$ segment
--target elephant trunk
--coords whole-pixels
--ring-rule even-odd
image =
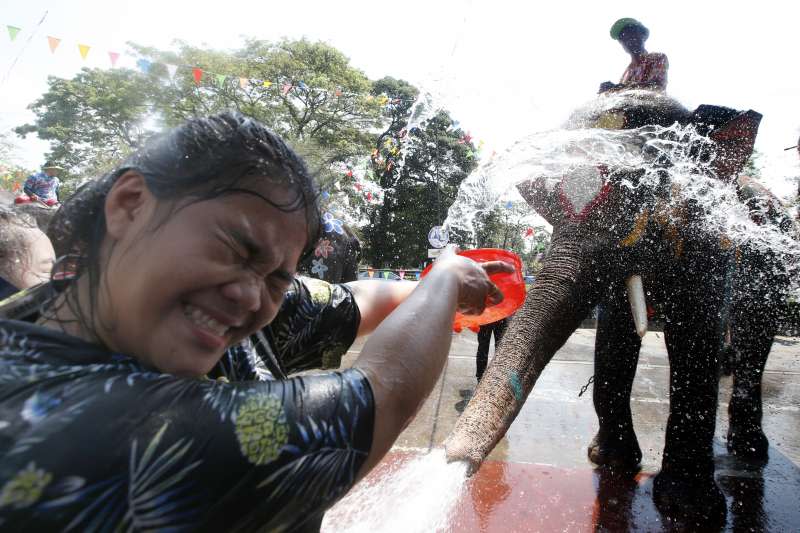
[[[558,227],[554,234],[551,253],[528,294],[523,308],[515,315],[475,393],[445,444],[448,460],[467,460],[474,471],[507,431],[546,365],[588,314],[591,304],[586,291],[591,285],[589,267],[591,262],[583,261],[578,227],[574,225]]]

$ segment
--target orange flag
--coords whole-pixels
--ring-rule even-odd
[[[79,51],[81,56],[83,60],[85,60],[89,52],[90,48],[90,46],[83,44],[78,44]]]
[[[243,90],[247,88],[249,81],[247,78],[241,77],[239,79],[239,84],[241,89],[243,89]]]
[[[108,52],[112,67],[112,68],[116,66],[116,63],[120,55],[119,53],[115,52]]]
[[[195,67],[194,69],[193,67],[193,76],[196,84],[199,85],[201,81],[203,74],[203,70],[199,68]]]
[[[51,53],[55,53],[57,47],[59,46],[61,39],[49,36],[47,38]]]

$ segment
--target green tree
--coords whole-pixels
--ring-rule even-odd
[[[351,66],[347,57],[328,44],[304,40],[272,42],[248,39],[242,48],[231,52],[202,49],[179,42],[177,52],[159,50],[132,44],[132,48],[152,63],[147,75],[158,89],[151,96],[166,125],[174,126],[193,116],[200,116],[233,109],[260,120],[290,142],[314,146],[315,150],[327,152],[325,158],[340,161],[367,153],[374,138],[373,130],[381,126],[380,105],[370,95],[372,84],[363,72]],[[191,64],[203,70],[201,84],[196,83]],[[179,66],[173,79],[169,81],[167,65]]]
[[[101,70],[85,68],[71,80],[49,76],[47,92],[29,106],[36,116],[35,122],[15,128],[17,134],[24,136],[34,132],[40,138],[51,142],[51,149],[46,158],[68,170],[67,176],[88,175],[101,171],[125,157],[152,133],[146,126],[149,109],[147,80],[134,71],[126,69]]]
[[[428,248],[427,233],[431,227],[442,223],[446,217],[448,208],[455,199],[460,184],[477,165],[475,148],[462,131],[453,127],[453,120],[446,111],[440,111],[420,127],[411,129],[407,135],[407,152],[402,165],[394,165],[380,174],[379,180],[384,190],[384,201],[370,211],[370,224],[363,230],[369,245],[365,254],[370,263],[378,267],[400,266],[415,267],[426,261]]]
[[[352,164],[367,157],[386,119],[382,114],[382,103],[371,94],[372,84],[363,72],[351,66],[347,57],[329,45],[302,40],[273,43],[249,39],[240,49],[231,52],[202,49],[179,42],[177,52],[163,51],[134,44],[129,45],[140,55],[140,71],[85,69],[73,79],[50,78],[48,91],[30,107],[36,115],[35,122],[16,128],[20,135],[35,133],[53,145],[49,158],[65,167],[71,176],[90,177],[97,169],[110,166],[135,149],[151,132],[145,125],[154,130],[179,124],[188,118],[234,109],[262,121],[298,149],[318,176],[323,188],[331,188],[335,182],[351,179],[346,174],[336,171],[338,162]],[[194,66],[203,70],[200,84],[195,81]],[[175,66],[174,77],[170,77],[170,66]]]
[[[412,113],[431,111],[415,103],[419,91],[405,81],[387,77],[373,83],[340,52],[329,45],[304,40],[272,42],[248,39],[241,48],[231,51],[210,50],[177,43],[176,52],[130,44],[140,57],[140,71],[122,69],[104,70],[85,69],[71,80],[50,78],[48,92],[31,105],[37,120],[16,129],[19,134],[35,133],[52,144],[49,158],[68,169],[68,177],[91,177],[133,151],[151,132],[176,125],[188,118],[233,109],[260,120],[283,137],[303,155],[325,192],[324,209],[348,214],[345,219],[356,225],[370,224],[364,229],[366,254],[376,265],[416,265],[426,259],[427,229],[442,222],[462,180],[476,165],[475,148],[464,132],[456,128],[447,112],[439,112],[418,127],[408,128]]]
[[[21,187],[24,182],[25,177],[33,172],[18,162],[17,154],[19,149],[12,136],[7,131],[0,133],[0,189],[9,192],[13,191],[17,187]]]
[[[519,255],[522,260],[526,272],[536,272],[540,269],[544,254],[549,248],[551,235],[544,225],[537,224],[530,207],[525,202],[504,202],[490,210],[477,216],[475,221],[476,243],[477,247],[497,247],[512,251]]]

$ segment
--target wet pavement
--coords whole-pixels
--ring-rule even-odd
[[[586,447],[596,431],[597,422],[592,405],[591,391],[578,395],[593,373],[594,329],[578,329],[546,369],[513,425],[468,485],[450,521],[452,531],[510,532],[515,531],[697,531],[693,528],[664,522],[651,500],[652,476],[658,472],[668,412],[668,368],[662,333],[652,331],[645,336],[632,395],[632,408],[635,428],[643,454],[642,470],[635,480],[614,477],[593,468],[586,457]],[[728,499],[728,521],[725,531],[755,531],[800,532],[800,338],[779,337],[773,346],[763,380],[764,430],[771,444],[769,462],[762,467],[747,464],[730,456],[724,447],[731,378],[721,379],[715,443],[717,481]],[[474,390],[476,336],[468,331],[455,336],[444,374],[422,409],[385,460],[384,468],[441,445]],[[359,342],[347,357],[346,364],[352,361],[361,346]]]

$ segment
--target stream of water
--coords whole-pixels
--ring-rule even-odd
[[[322,528],[322,532],[353,533],[429,533],[449,531],[450,518],[464,490],[466,478],[466,462],[446,463],[444,449],[436,449],[429,453],[392,466],[362,481],[327,513]]]

